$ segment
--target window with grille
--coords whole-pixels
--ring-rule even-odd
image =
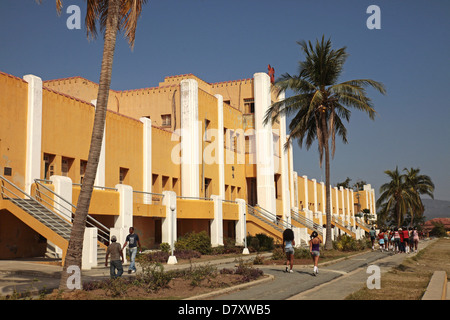
[[[165,126],[170,127],[171,125],[171,114],[163,114],[165,115],[161,115],[162,122],[162,126],[167,127]]]

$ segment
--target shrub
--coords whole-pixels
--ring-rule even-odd
[[[297,259],[302,259],[311,258],[311,254],[308,249],[302,248],[294,248],[294,258]]]
[[[257,234],[254,236],[250,236],[252,235],[247,236],[247,243],[250,249],[254,249],[253,250],[258,252],[265,251],[272,251],[274,248],[274,240],[273,238],[266,235],[267,234],[259,233],[261,234]]]
[[[139,283],[149,291],[158,291],[159,289],[168,287],[169,282],[172,280],[172,273],[164,272],[164,266],[160,263],[149,262],[142,265],[142,273],[139,277],[137,282]]]
[[[255,268],[250,267],[246,265],[245,265],[241,260],[239,264],[234,270],[230,268],[225,268],[221,270],[220,271],[221,274],[233,274],[240,275],[242,281],[247,282],[258,279],[258,278],[264,274],[262,270]]]
[[[367,243],[366,239],[356,240],[350,236],[346,235],[342,235],[335,241],[333,241],[333,248],[340,251],[359,251],[363,250],[367,247]]]
[[[161,251],[169,253],[171,251],[171,247],[170,244],[166,243],[161,243],[160,245],[160,249]]]
[[[202,231],[198,233],[193,232],[185,235],[179,238],[175,244],[175,249],[180,250],[194,250],[199,252],[202,254],[210,254],[212,250],[211,246],[211,242],[210,238],[205,231]]]
[[[272,260],[279,260],[286,259],[286,254],[283,248],[279,247],[276,247],[272,252]]]

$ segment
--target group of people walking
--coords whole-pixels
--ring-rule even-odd
[[[378,238],[378,243],[381,251],[392,251],[395,253],[404,253],[417,252],[418,248],[419,238],[419,233],[417,227],[413,228],[398,228],[396,227],[391,230],[383,229],[377,235],[375,230],[373,226],[369,233],[372,241],[372,249],[375,250],[375,242]]]

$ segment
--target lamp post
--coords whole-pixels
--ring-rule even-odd
[[[177,260],[175,256],[174,255],[174,246],[175,230],[175,226],[176,220],[175,222],[175,217],[174,213],[176,208],[174,204],[172,203],[171,202],[170,208],[172,215],[171,239],[171,255],[169,258],[167,263],[170,264],[176,264],[177,262]]]
[[[243,254],[245,254],[245,255],[249,254],[249,251],[247,247],[247,236],[246,219],[246,209],[244,206],[244,247]]]

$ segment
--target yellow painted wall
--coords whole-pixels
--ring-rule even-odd
[[[42,126],[42,139],[41,178],[44,178],[44,154],[54,155],[54,159],[52,163],[55,175],[61,175],[62,157],[67,157],[73,159],[72,167],[69,171],[69,176],[74,183],[80,183],[80,160],[87,161],[95,110],[91,104],[49,90],[43,89]]]
[[[132,185],[134,190],[143,190],[143,125],[140,121],[112,112],[108,112],[106,118],[105,156],[106,160],[105,182],[106,186],[114,186],[120,182],[119,176],[120,168],[129,169],[122,184]]]
[[[4,167],[12,168],[10,176],[5,177],[23,189],[25,182],[26,139],[27,117],[27,109],[28,99],[27,101],[28,84],[23,80],[19,78],[0,72],[0,108],[1,112],[0,121],[0,174],[4,176]]]

